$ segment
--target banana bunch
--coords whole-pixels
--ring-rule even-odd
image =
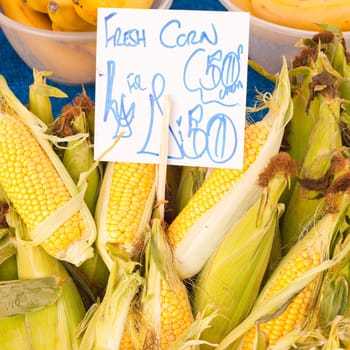
[[[350,30],[350,17],[345,14],[350,13],[350,2],[342,0],[255,0],[232,0],[230,1],[244,11],[249,11],[252,15],[270,22],[289,27],[306,30],[319,31],[320,29],[319,24],[329,24],[338,26],[342,31],[346,31]]]
[[[98,7],[113,8],[150,8],[154,0],[1,0],[1,6],[3,11],[6,16],[14,20],[24,24],[42,29],[71,32],[81,32],[96,31],[97,17],[97,11]]]
[[[33,10],[27,3],[21,0],[2,0],[1,5],[4,14],[8,17],[16,21],[20,22],[29,26],[33,26],[42,29],[51,29],[51,23],[48,16],[44,13]]]
[[[72,0],[74,4],[75,9],[79,16],[92,25],[96,25],[97,21],[97,8],[101,7],[108,8],[137,8],[142,9],[142,8],[146,9],[152,7],[153,0]]]

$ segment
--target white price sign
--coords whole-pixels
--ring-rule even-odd
[[[103,155],[103,160],[110,161],[157,163],[159,159],[162,120],[166,95],[171,101],[170,107],[168,158],[168,164],[216,167],[242,168],[243,153],[248,57],[249,25],[249,13],[241,12],[231,12],[163,10],[108,9],[100,8],[98,14],[96,72],[96,85],[95,160]],[[121,134],[121,138],[114,147],[110,147]]]

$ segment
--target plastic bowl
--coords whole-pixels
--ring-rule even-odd
[[[285,57],[290,66],[292,59],[300,52],[300,48],[294,46],[300,39],[307,38],[312,38],[316,33],[316,32],[305,30],[300,30],[275,24],[250,15],[250,27],[249,50],[249,58],[263,67],[269,72],[273,74],[277,73],[280,69],[282,64],[282,58]],[[224,7],[230,11],[241,11],[238,7],[233,4],[230,0],[219,0]],[[350,47],[350,32],[344,32],[343,35],[347,45],[347,47]]]
[[[22,24],[7,17],[0,10],[0,26],[5,36],[15,51],[28,66],[30,69],[34,68],[41,71],[48,71],[53,72],[49,80],[68,85],[75,85],[91,83],[95,82],[96,48],[96,32],[62,32],[39,29]],[[168,9],[171,7],[173,0],[154,0],[151,9]]]

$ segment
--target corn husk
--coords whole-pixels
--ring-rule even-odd
[[[176,268],[179,274],[183,279],[191,277],[198,273],[215,250],[234,223],[236,222],[257,199],[261,194],[261,190],[256,182],[258,174],[263,170],[271,156],[278,153],[282,140],[284,128],[292,116],[292,106],[290,94],[290,86],[287,66],[285,60],[283,66],[279,75],[277,84],[268,104],[269,110],[265,118],[273,120],[272,129],[266,142],[256,160],[244,174],[233,188],[226,193],[220,201],[199,218],[176,248],[174,253]],[[204,243],[210,241],[210,244]]]
[[[126,262],[120,259],[116,258],[115,262],[109,276],[106,293],[102,301],[91,306],[87,313],[78,330],[78,335],[82,338],[79,349],[84,350],[118,350],[127,326],[127,321],[129,313],[132,309],[132,303],[143,282],[143,280],[139,273],[135,269],[135,262]],[[137,332],[133,333],[136,337]]]
[[[226,236],[216,251],[206,264],[200,273],[195,285],[194,306],[196,312],[203,312],[209,305],[218,311],[218,315],[211,323],[211,327],[203,332],[201,338],[211,343],[217,343],[246,317],[259,292],[270,258],[274,239],[278,232],[278,223],[284,207],[279,201],[280,197],[296,170],[296,165],[287,153],[282,152],[273,157],[264,172],[259,176],[263,179],[260,183],[264,190],[261,196],[252,206],[237,222]],[[207,349],[203,345],[201,349]]]
[[[29,280],[31,285],[35,285],[35,281],[46,280],[58,283],[60,293],[54,302],[46,303],[45,307],[35,310],[29,310],[24,312],[24,321],[27,327],[30,346],[34,349],[45,349],[70,350],[78,348],[78,344],[75,334],[75,330],[85,314],[85,308],[79,293],[72,279],[60,261],[47,254],[40,246],[34,247],[17,243],[17,252],[16,256],[18,276],[20,282],[23,280]],[[26,229],[20,218],[14,209],[10,208],[8,219],[9,225],[15,229],[16,233],[26,237],[27,235]],[[41,300],[45,295],[50,296],[50,289],[45,288],[41,285],[34,292],[35,298],[28,301],[32,302],[37,299]],[[43,327],[50,332],[43,337],[42,333]]]
[[[72,197],[71,201],[67,203],[50,216],[34,229],[33,232],[29,232],[29,237],[26,243],[34,246],[38,246],[43,242],[62,224],[74,213],[80,211],[83,218],[85,230],[79,240],[72,242],[64,252],[60,252],[59,256],[54,257],[68,261],[76,265],[81,265],[84,261],[93,256],[93,250],[91,246],[94,242],[96,237],[96,226],[93,217],[83,199],[84,195],[84,188],[78,188],[74,182],[61,161],[53,149],[52,144],[49,140],[51,136],[46,134],[47,126],[24,106],[13,93],[8,86],[5,78],[0,76],[0,98],[1,102],[0,107],[2,113],[10,113],[21,119],[32,131],[40,145],[47,154],[49,158],[64,182]]]
[[[43,71],[39,71],[34,68],[33,71],[33,83],[29,87],[29,102],[28,107],[30,111],[34,114],[47,125],[51,124],[54,120],[54,117],[52,107],[51,98],[64,98],[68,97],[66,93],[54,86],[47,84],[46,79],[52,75],[52,72]]]
[[[341,251],[337,251],[334,255],[331,255],[331,248],[335,242],[347,228],[348,224],[346,216],[349,209],[350,199],[347,189],[341,186],[348,186],[349,173],[340,178],[337,185],[341,184],[336,191],[329,194],[329,205],[328,210],[309,230],[302,239],[301,238],[282,260],[263,288],[250,314],[231,332],[222,341],[217,348],[219,350],[226,349],[234,343],[234,347],[229,348],[234,349],[238,348],[238,342],[243,335],[256,324],[264,322],[275,317],[285,310],[287,306],[296,295],[308,284],[316,279],[319,282],[315,284],[313,302],[317,300],[318,289],[321,283],[323,274],[326,270],[340,263],[350,253],[350,245],[346,245]],[[270,299],[266,300],[265,296],[268,291],[270,286],[274,283],[280,271],[292,261],[306,246],[313,250],[321,252],[321,261],[319,265],[305,272],[290,284],[282,289]],[[295,333],[287,334],[288,344],[296,335],[300,330],[296,328]],[[280,342],[287,341],[283,337]]]

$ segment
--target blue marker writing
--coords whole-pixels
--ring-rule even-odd
[[[206,43],[210,45],[216,45],[218,42],[218,35],[215,26],[212,24],[208,31],[199,31],[192,29],[186,32],[181,31],[182,28],[180,20],[174,19],[166,23],[160,31],[160,42],[164,47],[169,48],[202,45]]]

